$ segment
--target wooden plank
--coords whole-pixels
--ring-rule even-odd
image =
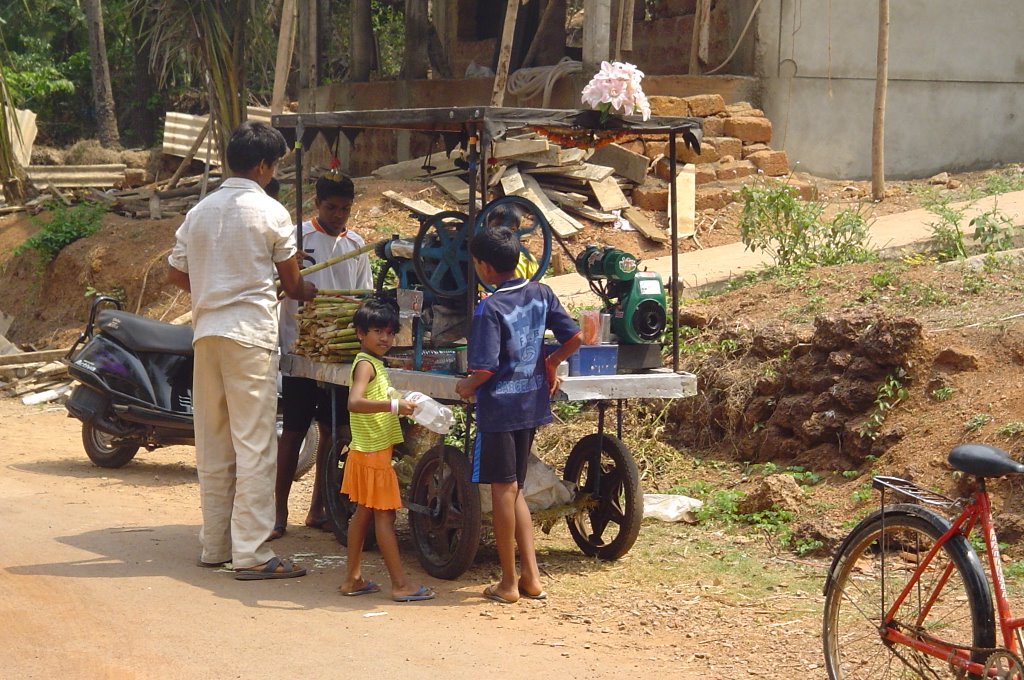
[[[373,171],[372,175],[381,179],[390,179],[394,180],[407,179],[418,179],[428,177],[428,171],[423,167],[428,157],[423,156],[418,158],[379,167]],[[433,174],[450,171],[456,169],[455,162],[443,154],[435,154],[430,157],[430,165],[434,166]]]
[[[547,151],[526,155],[519,156],[518,159],[523,162],[532,163],[535,167],[552,166],[560,167],[565,166],[577,166],[583,163],[587,153],[584,149],[570,148],[562,148],[556,145],[552,145]]]
[[[455,176],[432,177],[432,182],[460,204],[468,204],[469,200],[469,184],[464,180]]]
[[[437,208],[426,201],[409,198],[392,190],[385,190],[382,195],[389,200],[419,215],[430,216],[442,212],[442,208]]]
[[[588,80],[600,70],[601,62],[609,60],[610,56],[611,40],[611,0],[583,0],[584,14],[582,48],[582,56],[584,81]]]
[[[585,204],[588,199],[588,197],[572,192],[565,192],[550,188],[541,185],[542,190],[547,197],[552,200],[555,204],[563,207],[567,205],[581,206]]]
[[[38,130],[36,120],[37,116],[35,112],[25,109],[15,109],[15,116],[21,136],[13,132],[13,121],[8,121],[8,127],[14,148],[14,154],[21,168],[27,167],[31,162],[31,153]]]
[[[668,235],[660,228],[638,208],[634,207],[629,207],[623,211],[623,215],[642,235],[651,240],[660,243],[665,243],[670,240]]]
[[[504,173],[500,181],[504,195],[520,195],[525,187],[522,177],[517,166],[510,166]]]
[[[677,175],[677,198],[676,207],[678,216],[677,221],[678,238],[688,238],[693,236],[695,232],[695,193],[696,189],[695,176],[695,166],[688,164]],[[671,220],[673,207],[670,201],[668,215]]]
[[[524,185],[523,191],[519,194],[530,200],[542,211],[556,233],[563,237],[569,236],[582,229],[583,225],[553,204],[544,194],[538,182],[528,174],[521,174]]]
[[[626,198],[618,184],[612,177],[607,177],[603,180],[599,181],[590,181],[589,185],[594,194],[600,208],[605,211],[618,210],[631,206],[629,202]]]
[[[46,350],[30,352],[24,352],[0,356],[0,366],[10,366],[27,363],[38,362],[47,362],[63,358],[67,353],[68,349],[59,349],[57,350]]]
[[[575,179],[582,181],[600,181],[610,176],[614,173],[614,169],[610,167],[590,164],[588,163],[580,163],[582,164],[560,167],[538,167],[530,170],[530,174],[546,174]]]
[[[295,41],[295,33],[294,29],[296,6],[295,0],[283,0],[280,28],[276,58],[271,104],[271,114],[278,114],[282,113],[286,86],[290,70]]]
[[[518,14],[520,0],[508,0],[506,10],[493,90],[490,102],[491,106],[499,107],[503,105],[514,37]]]
[[[614,168],[615,173],[637,184],[641,184],[645,181],[650,160],[646,156],[629,150],[617,144],[612,143],[596,150],[589,160],[594,164],[608,166]]]
[[[614,223],[619,219],[616,215],[597,210],[592,207],[585,204],[579,204],[569,203],[561,206],[568,212],[579,215],[592,221],[607,224]]]
[[[497,159],[511,158],[519,156],[534,154],[541,152],[547,152],[551,145],[549,141],[544,138],[533,138],[529,139],[525,139],[498,141],[494,142],[491,157]]]
[[[508,165],[498,163],[491,171],[488,176],[488,187],[492,188],[498,185],[500,181],[504,176]]]

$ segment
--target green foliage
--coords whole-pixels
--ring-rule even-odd
[[[1019,435],[1024,432],[1024,422],[1020,421],[1015,421],[1005,424],[998,428],[997,433],[1004,436],[1011,437]]]
[[[1015,561],[1003,567],[1003,572],[1005,577],[1015,579],[1024,579],[1024,561]]]
[[[66,65],[59,65],[54,60],[50,45],[37,37],[25,35],[20,38],[21,43],[26,46],[27,52],[12,52],[8,53],[9,63],[5,68],[5,78],[12,97],[21,107],[35,108],[52,95],[59,93],[73,93],[76,85],[66,77]]]
[[[817,202],[800,200],[792,188],[775,180],[757,182],[743,186],[739,193],[744,203],[739,224],[741,239],[750,251],[762,250],[770,255],[778,267],[803,267],[869,261],[875,257],[869,246],[868,224],[863,214],[855,210],[844,210],[829,221],[822,220],[824,206]]]
[[[969,224],[974,227],[974,239],[979,243],[983,253],[991,253],[1010,249],[1014,247],[1015,228],[1013,219],[994,205],[991,209],[973,218]]]
[[[699,522],[717,521],[729,525],[736,523],[739,518],[738,509],[738,503],[744,494],[735,490],[720,490],[712,493],[705,499],[704,504],[697,512],[697,517]]]
[[[711,485],[707,482],[703,480],[696,480],[685,484],[673,486],[667,493],[687,496],[692,498],[703,499],[707,497],[711,490]]]
[[[795,542],[793,546],[793,550],[798,556],[802,557],[813,553],[823,547],[824,547],[824,543],[821,540],[805,538]]]
[[[553,414],[564,423],[573,421],[579,416],[586,402],[579,401],[560,400],[551,402],[551,409]]]
[[[946,386],[934,389],[931,393],[931,398],[936,401],[941,402],[947,401],[951,398],[955,391],[955,388]]]
[[[987,176],[985,182],[985,189],[986,193],[991,195],[1024,190],[1024,174],[1020,165],[1015,165],[1007,168],[1000,172]]]
[[[964,427],[965,432],[972,432],[976,431],[992,420],[992,416],[987,413],[980,413],[972,416],[965,422]]]
[[[906,371],[901,367],[886,378],[879,387],[875,403],[875,409],[866,421],[859,426],[859,434],[863,437],[867,437],[873,440],[877,438],[880,430],[890,412],[900,403],[906,400],[909,395],[908,390],[901,384],[906,375]]]
[[[28,250],[35,250],[37,254],[37,270],[41,271],[54,259],[65,246],[79,239],[94,234],[99,228],[106,208],[102,205],[89,202],[85,202],[69,207],[58,204],[53,206],[49,221],[41,224],[41,230],[14,249],[14,255],[19,255]],[[40,220],[32,220],[39,226]]]
[[[870,482],[866,482],[858,487],[851,495],[851,499],[856,503],[863,503],[871,499],[872,495],[872,486]]]
[[[966,212],[964,208],[954,208],[951,204],[951,199],[947,198],[935,201],[926,206],[928,211],[935,215],[937,219],[928,223],[936,249],[936,253],[941,261],[947,261],[965,258],[967,253],[960,227]]]
[[[123,287],[119,286],[116,286],[109,291],[100,291],[91,286],[87,286],[84,294],[86,298],[100,297],[102,296],[114,298],[123,304],[127,303],[127,294]]]

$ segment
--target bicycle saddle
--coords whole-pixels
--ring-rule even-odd
[[[1012,459],[1008,453],[998,448],[982,444],[969,443],[956,446],[951,451],[948,457],[948,462],[956,469],[968,474],[983,478],[998,477],[1010,474],[1019,474],[1024,473],[1024,465]]]

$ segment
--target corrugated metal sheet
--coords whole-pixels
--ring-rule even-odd
[[[31,156],[31,151],[37,134],[36,115],[33,111],[17,109],[15,110],[21,137],[20,136],[21,144],[18,143],[18,136],[14,135],[13,130],[11,130],[12,139],[14,140],[14,151],[19,164],[24,167],[30,164]],[[9,128],[12,123],[8,122]]]
[[[38,187],[44,187],[49,184],[59,188],[81,188],[86,187],[107,188],[124,185],[126,165],[122,164],[106,164],[100,165],[66,166],[30,166],[26,168],[26,172],[32,183]]]
[[[174,112],[167,112],[165,118],[164,133],[162,152],[166,155],[184,158],[194,143],[206,121],[207,117]],[[209,156],[211,166],[219,166],[219,159],[216,145],[211,141],[212,137],[208,136],[196,153],[195,159],[204,162]],[[270,123],[271,116],[269,108],[261,107],[247,107],[247,113],[248,119],[262,122]]]

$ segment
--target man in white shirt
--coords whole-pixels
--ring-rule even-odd
[[[350,440],[348,427],[347,388],[335,387],[333,416],[331,394],[328,388],[319,387],[315,380],[284,375],[282,379],[283,430],[278,447],[278,471],[275,491],[276,517],[272,538],[283,536],[286,532],[288,513],[288,499],[303,438],[315,417],[320,432],[312,497],[305,521],[306,526],[329,531],[333,530],[323,504],[323,473],[327,453],[333,440],[338,439],[339,445]],[[354,186],[351,180],[332,171],[320,177],[315,186],[316,217],[302,225],[303,251],[315,264],[357,250],[365,245],[363,238],[347,227],[354,200]],[[371,289],[373,283],[368,255],[364,254],[308,275],[308,280],[323,290]],[[298,303],[286,300],[282,305],[281,324],[281,353],[291,352],[297,337],[296,318]],[[332,421],[337,427],[337,438],[332,431]]]
[[[231,136],[226,157],[233,176],[191,210],[176,233],[176,242],[169,258],[168,280],[191,293],[194,340],[193,402],[197,462],[203,517],[200,566],[217,567],[231,563],[239,581],[303,576],[306,571],[276,556],[267,544],[274,522],[272,492],[276,471],[276,403],[278,315],[275,268],[285,293],[293,299],[313,299],[317,287],[303,280],[295,254],[295,236],[288,210],[263,192],[287,146],[280,132],[266,124],[246,121]]]

